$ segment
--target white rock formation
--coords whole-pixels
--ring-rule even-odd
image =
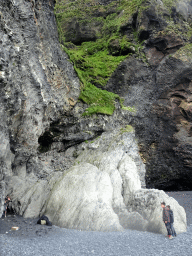
[[[112,199],[113,189],[109,175],[105,172],[98,171],[98,168],[90,164],[84,164],[72,167],[69,171],[61,180],[53,190],[47,205],[47,209],[45,213],[56,225],[69,228],[76,228],[86,230],[101,230],[103,231],[122,230],[118,217],[114,212],[112,208]]]
[[[16,211],[25,217],[36,217],[43,214],[47,215],[52,222],[56,225],[67,228],[75,228],[83,230],[112,231],[122,231],[126,228],[161,233],[166,234],[165,226],[162,220],[162,209],[160,203],[164,201],[172,207],[175,217],[175,229],[178,234],[186,231],[186,215],[184,210],[174,199],[169,197],[162,191],[151,189],[144,189],[145,185],[144,180],[145,172],[145,168],[139,155],[137,146],[135,142],[133,131],[129,132],[121,129],[108,133],[104,133],[94,141],[80,144],[77,149],[77,158],[74,166],[64,173],[60,172],[53,173],[45,179],[39,179],[32,173],[29,175],[14,176],[10,179],[9,184],[8,193],[12,193],[13,197],[13,205],[16,205]]]
[[[113,186],[109,174],[103,171],[99,171],[97,167],[87,163],[84,163],[73,167],[70,170],[53,189],[52,193],[47,205],[47,209],[45,213],[54,224],[68,228],[76,228],[86,230],[113,231],[123,231],[123,223],[125,228],[143,229],[143,226],[148,223],[141,217],[139,213],[134,214],[128,212],[122,202],[122,209],[119,210],[117,215],[113,209]],[[144,224],[140,225],[140,221]]]
[[[67,174],[62,177],[60,182],[54,188],[51,196],[46,207],[45,213],[54,224],[68,228],[75,228],[87,230],[112,231],[122,230],[127,228],[166,234],[165,226],[162,220],[162,209],[160,203],[162,200],[170,204],[175,214],[175,225],[177,233],[186,232],[186,217],[184,209],[173,198],[169,198],[163,191],[155,190],[141,189],[142,170],[143,166],[138,154],[137,148],[133,140],[134,134],[132,133],[126,134],[115,131],[112,133],[103,135],[94,142],[81,145],[83,149],[76,161],[76,166],[72,167]]]
[[[184,208],[179,205],[177,201],[173,198],[168,196],[164,191],[155,189],[140,189],[134,193],[132,199],[129,203],[128,207],[130,211],[136,211],[140,213],[148,222],[147,227],[147,231],[165,234],[166,236],[167,232],[165,226],[162,220],[162,213],[161,202],[165,202],[167,204],[165,205],[170,205],[171,209],[173,210],[174,216],[174,226],[177,234],[184,232],[186,232],[187,225],[186,224],[186,214]]]

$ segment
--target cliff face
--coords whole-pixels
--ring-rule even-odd
[[[171,9],[166,10],[164,1],[160,1],[156,6],[151,0],[151,5],[138,16],[136,25],[140,39],[145,39],[143,42],[143,52],[146,57],[145,63],[139,59],[129,58],[120,64],[111,77],[106,87],[107,90],[117,93],[125,99],[124,105],[135,106],[137,110],[130,123],[136,128],[136,134],[139,139],[140,152],[143,160],[146,165],[146,185],[151,188],[155,187],[159,189],[177,190],[184,189],[192,189],[192,160],[191,156],[192,152],[191,135],[191,82],[192,77],[191,54],[191,27],[192,7],[190,1],[170,1],[170,5]]]
[[[59,43],[55,19],[53,11],[54,5],[54,1],[10,1],[5,0],[0,3],[0,75],[0,102],[1,106],[0,110],[1,122],[0,136],[1,144],[0,154],[1,164],[0,173],[1,187],[0,185],[2,199],[5,195],[5,184],[8,178],[14,175],[22,176],[24,177],[31,172],[31,168],[39,175],[47,175],[46,171],[38,164],[38,156],[41,145],[44,147],[49,146],[50,134],[47,135],[47,139],[45,140],[46,135],[45,131],[50,124],[56,121],[62,116],[68,115],[72,107],[77,100],[79,95],[79,82],[71,64],[68,60],[67,55],[61,51]],[[45,133],[44,137],[41,136]]]
[[[24,0],[18,1],[5,1],[0,2],[1,26],[1,36],[0,91],[1,95],[0,100],[1,132],[0,141],[0,159],[1,163],[0,178],[1,214],[3,210],[4,196],[9,194],[13,200],[12,207],[17,213],[26,217],[33,217],[39,215],[46,203],[54,184],[60,179],[64,172],[69,169],[83,149],[79,150],[78,145],[85,142],[94,140],[105,131],[112,130],[119,125],[118,116],[119,103],[113,116],[81,117],[87,105],[77,101],[80,93],[80,82],[66,53],[62,51],[58,40],[57,27],[53,10],[55,1],[28,1]],[[144,175],[142,175],[142,185],[145,186]],[[138,161],[142,162],[138,155]]]
[[[47,201],[54,186],[73,164],[79,164],[75,160],[83,161],[83,153],[88,142],[90,149],[86,155],[92,154],[94,147],[93,141],[103,134],[103,138],[112,131],[120,130],[128,139],[133,128],[127,124],[134,125],[140,148],[140,154],[147,167],[147,186],[159,188],[191,189],[191,107],[191,61],[188,48],[181,48],[191,40],[175,33],[162,35],[156,33],[166,30],[167,26],[164,16],[173,19],[184,27],[190,24],[190,15],[183,17],[187,5],[190,13],[189,3],[176,9],[172,14],[168,14],[162,6],[163,10],[159,15],[153,4],[149,11],[134,12],[134,1],[132,11],[128,18],[123,16],[125,12],[119,8],[116,1],[91,1],[88,5],[89,11],[93,7],[95,17],[99,17],[100,22],[96,19],[92,19],[92,26],[78,18],[64,22],[64,27],[61,23],[56,24],[54,13],[55,1],[39,0],[30,1],[26,0],[15,1],[1,0],[0,5],[0,112],[1,121],[0,126],[0,177],[1,213],[3,209],[3,200],[6,194],[10,194],[13,200],[13,207],[18,213],[27,217],[34,217],[45,211]],[[89,45],[75,55],[75,51],[79,49],[86,41],[95,42],[102,39],[102,33],[111,35],[117,26],[112,23],[114,14],[124,22],[119,26],[122,38],[109,38],[108,44]],[[142,165],[141,185],[145,187],[144,175],[145,171],[140,156],[136,153],[134,135],[128,149],[124,146],[122,155],[130,153],[135,160],[136,170]],[[57,24],[60,32],[60,39],[73,62],[74,68],[68,56],[61,48],[57,31]],[[116,148],[116,134],[106,146]],[[109,113],[113,115],[104,115],[100,114],[89,116],[90,113]],[[104,20],[110,21],[110,30],[106,25]],[[93,58],[86,59],[86,50]],[[124,97],[124,106],[117,100]],[[62,42],[63,38],[61,31],[69,42]],[[90,68],[91,74],[87,76],[86,67]],[[97,72],[93,69],[92,62],[97,66]],[[103,63],[110,63],[108,70]],[[119,1],[127,7],[127,1]],[[94,52],[101,54],[95,58]],[[137,31],[137,37],[133,37],[134,32]],[[98,57],[102,62],[97,65]],[[79,33],[70,33],[72,30]],[[91,106],[91,111],[86,109]],[[82,101],[78,101],[80,95]],[[68,4],[72,1],[64,2]],[[81,83],[77,75],[81,78]],[[101,50],[105,51],[104,55]]]
[[[85,87],[80,98],[90,105],[86,114],[92,111],[92,105],[96,104],[88,94],[90,85],[86,82],[87,80],[98,88],[106,90],[120,96],[124,101],[124,105],[119,112],[119,123],[123,124],[127,122],[135,127],[136,133],[139,143],[141,156],[146,165],[146,183],[148,187],[155,187],[160,189],[177,190],[183,189],[185,190],[192,189],[191,134],[191,51],[191,40],[192,8],[191,1],[186,0],[182,1],[137,1],[131,0],[127,1],[100,1],[80,2],[73,5],[70,18],[60,7],[65,6],[67,13],[73,2],[57,1],[56,15],[60,30],[61,41],[73,62]],[[106,67],[111,66],[110,56],[114,57],[113,62],[117,61],[118,65],[116,68],[112,67],[110,76]],[[100,56],[105,64],[101,66],[98,60]],[[91,74],[85,71],[94,70]]]

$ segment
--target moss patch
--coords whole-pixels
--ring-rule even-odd
[[[175,4],[179,1],[177,0],[162,0],[163,3],[166,8],[170,11],[171,11],[171,7],[173,7],[177,5]]]
[[[85,102],[90,105],[90,107],[86,109],[85,113],[82,115],[90,115],[96,113],[100,113],[105,114],[112,115],[114,110],[115,110],[115,105],[114,105],[116,97],[118,100],[119,98],[120,97],[116,94],[109,92],[105,90],[102,90],[93,85],[94,84],[88,83],[90,84],[87,84],[83,90],[82,90],[79,98]]]
[[[109,78],[121,61],[122,61],[128,56],[113,56],[109,54],[108,46],[108,42],[103,41],[102,39],[99,39],[95,42],[85,42],[78,46],[74,49],[68,49],[68,53],[70,58],[73,63],[80,78],[85,87],[89,83],[95,84],[99,86],[105,86]]]
[[[105,6],[97,5],[94,0],[84,0],[72,1],[56,0],[55,13],[58,26],[59,36],[64,51],[67,52],[82,83],[82,90],[79,98],[89,105],[88,109],[85,111],[84,115],[90,115],[96,113],[112,115],[115,109],[115,99],[120,99],[119,95],[104,90],[104,86],[107,84],[108,80],[119,64],[126,58],[132,54],[129,46],[136,54],[140,54],[141,46],[136,37],[135,44],[129,41],[126,37],[121,35],[120,31],[120,27],[126,23],[142,6],[145,1],[143,0],[128,0],[114,1]],[[93,25],[96,30],[97,39],[94,41],[84,42],[79,45],[75,45],[65,40],[67,26],[76,20],[84,26],[91,26]],[[114,56],[109,46],[110,42],[115,39],[118,39],[120,49],[117,55],[119,56]],[[134,110],[128,107],[124,107],[125,110],[132,111]],[[121,105],[123,108],[123,104],[121,100]],[[70,33],[73,33],[72,29]]]
[[[134,128],[130,125],[128,125],[124,128],[121,128],[121,134],[125,133],[126,132],[134,132]]]
[[[181,48],[173,55],[172,55],[173,57],[181,60],[187,62],[192,62],[192,44],[186,44],[185,46]]]

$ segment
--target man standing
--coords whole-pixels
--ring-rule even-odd
[[[165,224],[168,234],[169,239],[170,239],[174,238],[172,236],[171,230],[170,219],[169,211],[168,207],[165,207],[165,202],[163,202],[162,201],[161,206],[163,209],[163,221]]]
[[[176,237],[176,233],[174,227],[173,226],[174,218],[173,211],[171,210],[169,205],[167,205],[168,210],[169,209],[170,223],[171,230],[173,238],[174,237]]]

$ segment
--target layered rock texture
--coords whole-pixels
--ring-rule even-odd
[[[71,58],[80,75],[85,78],[97,87],[119,95],[124,101],[124,106],[119,113],[119,123],[134,125],[138,140],[141,156],[146,165],[146,184],[148,188],[156,188],[168,190],[192,190],[191,139],[191,41],[192,8],[191,1],[186,0],[180,1],[174,0],[167,1],[163,0],[139,1],[130,0],[126,1],[94,1],[83,3],[74,3],[72,9],[72,1],[59,1],[56,10],[56,16],[61,29],[61,41],[69,52]],[[109,77],[107,66],[111,65],[110,59],[105,56],[115,56],[114,61],[121,57],[126,59],[119,59],[119,64]],[[92,107],[98,104],[88,94],[89,84],[85,84],[85,97],[80,97]],[[96,64],[98,55],[102,57],[106,65]],[[65,7],[75,11],[70,11],[71,17],[61,10]],[[71,30],[71,24],[78,24],[78,30]],[[87,66],[94,71],[90,74],[85,72]],[[74,23],[72,17],[77,14]],[[75,53],[82,58],[77,59]],[[101,73],[106,67],[106,72]],[[100,73],[98,70],[101,65]]]
[[[84,143],[78,147],[78,156],[75,162],[75,166],[71,167],[67,173],[63,175],[54,187],[43,212],[57,225],[69,228],[76,228],[84,230],[115,231],[122,231],[127,228],[166,234],[165,224],[162,221],[162,210],[160,205],[162,200],[171,205],[175,215],[175,227],[178,234],[186,231],[186,217],[185,210],[173,198],[169,198],[163,191],[141,188],[144,187],[144,181],[145,169],[138,153],[138,149],[135,143],[134,135],[134,131],[130,132],[121,129],[114,132],[104,133],[98,138],[88,143]]]
[[[53,9],[54,5],[54,1],[6,1],[0,2],[0,13],[1,17],[0,24],[1,29],[0,32],[1,43],[0,50],[0,77],[1,93],[0,102],[1,106],[0,110],[1,122],[0,136],[1,140],[0,156],[1,162],[1,194],[3,199],[4,195],[6,179],[11,176],[26,177],[33,171],[38,176],[44,177],[50,174],[54,169],[44,161],[38,162],[39,152],[41,148],[48,147],[52,139],[50,134],[45,131],[49,128],[51,123],[58,121],[60,117],[69,113],[72,107],[79,96],[79,81],[66,54],[62,52],[60,48]],[[57,160],[52,164],[57,166]]]
[[[173,208],[177,233],[184,232],[186,228],[186,219],[184,210],[172,199],[166,196],[163,191],[146,189],[145,187],[185,189],[191,189],[191,88],[192,72],[191,65],[189,29],[191,8],[190,2],[172,3],[169,14],[163,1],[153,1],[138,12],[132,11],[128,18],[123,10],[118,9],[121,1],[85,1],[90,9],[94,7],[95,16],[100,17],[101,23],[93,18],[91,25],[69,15],[71,19],[64,22],[64,26],[60,26],[57,7],[57,24],[54,16],[55,1],[37,0],[1,0],[0,5],[0,128],[0,214],[3,210],[3,199],[8,193],[12,200],[12,206],[16,213],[28,217],[36,217],[46,213],[54,224],[64,227],[106,231],[130,228],[165,233],[165,227],[161,220],[161,212],[160,201],[163,200]],[[78,67],[89,67],[83,56],[79,57],[79,63],[71,63],[72,53],[69,49],[77,50],[85,41],[94,42],[101,39],[101,32],[113,33],[117,26],[112,23],[110,28],[101,28],[103,20],[111,20],[108,16],[115,14],[125,22],[120,27],[121,37],[110,38],[105,55],[111,60],[111,71],[114,67],[113,62],[117,61],[117,68],[105,77],[99,72],[91,72],[91,77],[84,78],[84,71],[79,72]],[[176,33],[174,24],[186,33]],[[93,48],[90,55],[103,49]],[[65,7],[59,8],[61,13],[67,11]],[[91,104],[92,112],[85,111]],[[60,32],[60,44],[57,30],[57,25]],[[61,48],[61,42],[69,57]],[[105,56],[101,54],[101,60],[105,62]],[[68,5],[72,1],[63,1]],[[166,28],[173,28],[170,33]],[[87,115],[98,112],[102,114]],[[107,107],[104,102],[109,100]],[[62,0],[56,3],[62,5]],[[137,37],[132,37],[137,31]],[[143,160],[146,165],[146,175]],[[84,83],[87,78],[89,84]],[[109,112],[113,115],[104,115]],[[106,70],[102,64],[101,69]],[[100,94],[103,98],[100,102]]]

